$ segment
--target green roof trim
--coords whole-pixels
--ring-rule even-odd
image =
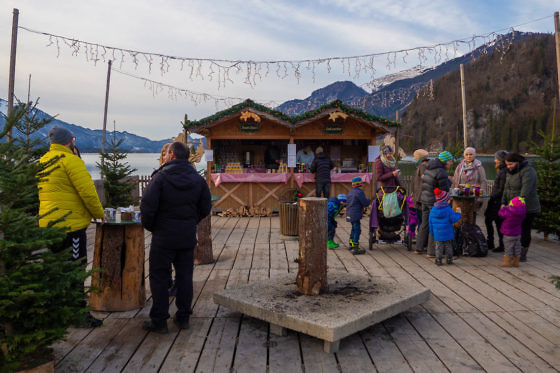
[[[186,128],[206,126],[227,116],[235,114],[244,108],[250,107],[294,125],[301,121],[310,119],[329,109],[336,108],[347,114],[360,118],[367,121],[378,122],[389,127],[401,127],[400,123],[388,120],[368,113],[364,111],[349,106],[338,100],[333,101],[318,108],[304,113],[297,116],[291,116],[279,111],[271,109],[263,105],[255,103],[253,100],[248,99],[243,102],[235,105],[229,108],[197,121],[184,121],[184,127]]]

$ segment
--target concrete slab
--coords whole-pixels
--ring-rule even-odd
[[[294,330],[325,340],[325,352],[335,352],[338,348],[338,343],[341,339],[396,315],[428,300],[430,296],[430,290],[418,285],[407,283],[397,283],[390,278],[378,277],[372,278],[344,273],[328,272],[329,292],[318,296],[306,296],[298,293],[294,274],[287,276],[249,284],[236,288],[220,290],[214,293],[214,302],[231,309],[271,323],[271,331],[278,333],[283,328]]]

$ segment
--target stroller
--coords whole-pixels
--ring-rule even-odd
[[[394,243],[402,239],[400,233],[406,233],[406,229],[408,222],[408,205],[406,202],[406,190],[400,186],[389,186],[385,187],[379,187],[376,192],[376,198],[372,199],[369,224],[369,249],[372,250],[374,245],[378,242],[377,236],[379,235],[379,239],[387,243]]]

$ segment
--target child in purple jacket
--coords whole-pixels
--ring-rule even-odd
[[[508,206],[502,206],[498,213],[499,217],[503,219],[500,231],[504,236],[503,240],[505,252],[504,261],[498,265],[501,267],[518,267],[521,253],[521,245],[522,223],[525,218],[526,214],[525,200],[521,197],[515,197],[510,202]]]

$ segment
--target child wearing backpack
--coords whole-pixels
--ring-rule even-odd
[[[370,202],[366,197],[362,189],[361,188],[363,184],[361,177],[354,177],[352,180],[352,188],[347,197],[347,215],[346,220],[352,223],[352,227],[350,235],[350,249],[353,255],[364,254],[365,250],[361,249],[359,245],[359,238],[361,234],[361,221],[363,208],[368,206]]]
[[[502,206],[498,212],[499,217],[503,219],[502,224],[499,231],[504,235],[503,239],[505,254],[503,262],[498,265],[501,267],[518,267],[521,253],[521,244],[522,224],[526,214],[525,200],[521,197],[515,197],[510,202],[508,206]]]
[[[345,194],[340,194],[336,197],[329,198],[328,203],[328,234],[327,249],[333,249],[339,247],[339,244],[335,243],[334,240],[337,224],[335,217],[339,214],[346,203],[347,199]]]
[[[429,230],[434,239],[436,248],[436,255],[435,264],[439,266],[442,265],[442,258],[445,251],[447,254],[447,264],[452,264],[453,260],[453,247],[452,242],[454,238],[454,232],[453,223],[459,221],[461,217],[460,208],[457,208],[457,212],[454,212],[449,204],[449,193],[438,188],[434,188],[435,202],[429,214]]]

